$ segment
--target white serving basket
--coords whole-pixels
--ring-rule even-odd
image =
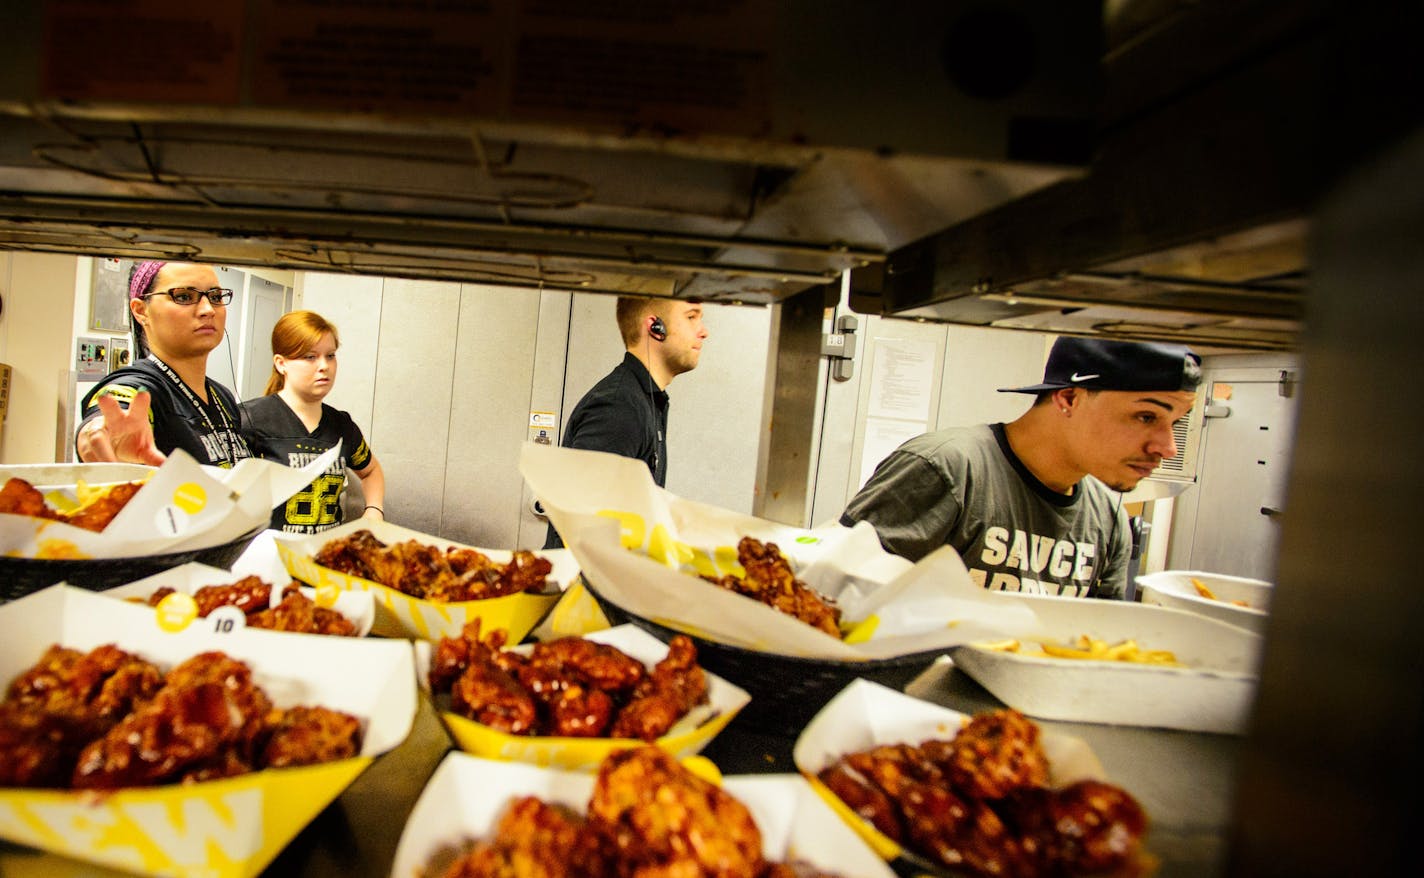
[[[1180,666],[1061,658],[1005,651],[974,643],[951,650],[952,661],[1002,702],[1030,716],[1045,719],[1237,734],[1244,732],[1257,687],[1262,637],[1242,628],[1185,611],[1123,602],[1027,595],[1002,595],[1002,599],[1030,608],[1039,620],[1035,631],[1022,634],[1022,640],[1071,644],[1081,635],[1113,643],[1133,639],[1142,650],[1168,650],[1174,653]]]
[[[1169,570],[1138,576],[1136,581],[1143,603],[1168,607],[1196,613],[1259,633],[1265,633],[1274,586],[1267,581],[1199,571]],[[1215,600],[1201,595],[1193,583],[1194,578],[1216,596]]]

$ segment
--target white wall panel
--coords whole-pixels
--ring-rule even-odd
[[[452,397],[452,384],[460,314],[460,289],[459,284],[386,279],[381,303],[380,344],[373,400],[373,425],[367,436],[385,471],[387,491],[384,513],[392,522],[431,533],[440,534]]]
[[[517,469],[520,448],[528,438],[535,348],[539,328],[540,292],[465,284],[460,298],[458,344],[455,353],[444,491],[444,514],[440,534],[455,540],[491,548],[512,548],[518,540],[523,501],[523,480]]]

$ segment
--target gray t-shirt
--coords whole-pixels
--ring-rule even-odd
[[[1094,477],[1085,475],[1070,495],[1057,494],[1035,478],[1011,450],[1001,423],[931,432],[909,440],[879,464],[871,478],[853,498],[840,519],[843,525],[869,520],[887,551],[917,561],[944,543],[958,550],[975,581],[986,588],[1017,592],[1122,598],[1125,587],[1131,540],[1119,496]]]

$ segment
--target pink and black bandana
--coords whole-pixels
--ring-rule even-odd
[[[157,274],[167,263],[163,261],[145,261],[138,264],[131,277],[130,284],[130,298],[135,299],[140,298],[147,294]]]

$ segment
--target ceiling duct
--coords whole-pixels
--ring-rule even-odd
[[[7,11],[0,76],[0,247],[121,257],[178,256],[224,263],[758,303],[777,302],[852,270],[852,307],[867,313],[1006,328],[1180,339],[1207,348],[1274,350],[1292,347],[1304,323],[1305,241],[1315,200],[1341,171],[1420,120],[1420,91],[1410,88],[1409,28],[1331,0],[1111,0],[1107,3],[962,0],[721,2],[546,0],[323,2],[319,0],[127,0],[50,0]]]
[[[1088,173],[1053,184],[918,240],[852,273],[852,306],[867,312],[997,327],[1189,342],[1205,349],[1283,350],[1293,347],[1304,324],[1307,240],[1314,204],[1343,170],[1419,123],[1420,96],[1406,70],[1411,52],[1394,50],[1389,22],[1336,2],[1181,2],[1145,0],[1109,4],[1100,140]]]
[[[0,246],[113,256],[179,255],[226,263],[768,303],[836,279],[847,269],[876,263],[897,247],[1081,171],[1090,149],[1101,23],[1090,4],[942,2],[639,2],[516,0],[474,3],[217,0],[213,2],[51,0],[16,12],[0,37],[11,62],[0,75]]]

